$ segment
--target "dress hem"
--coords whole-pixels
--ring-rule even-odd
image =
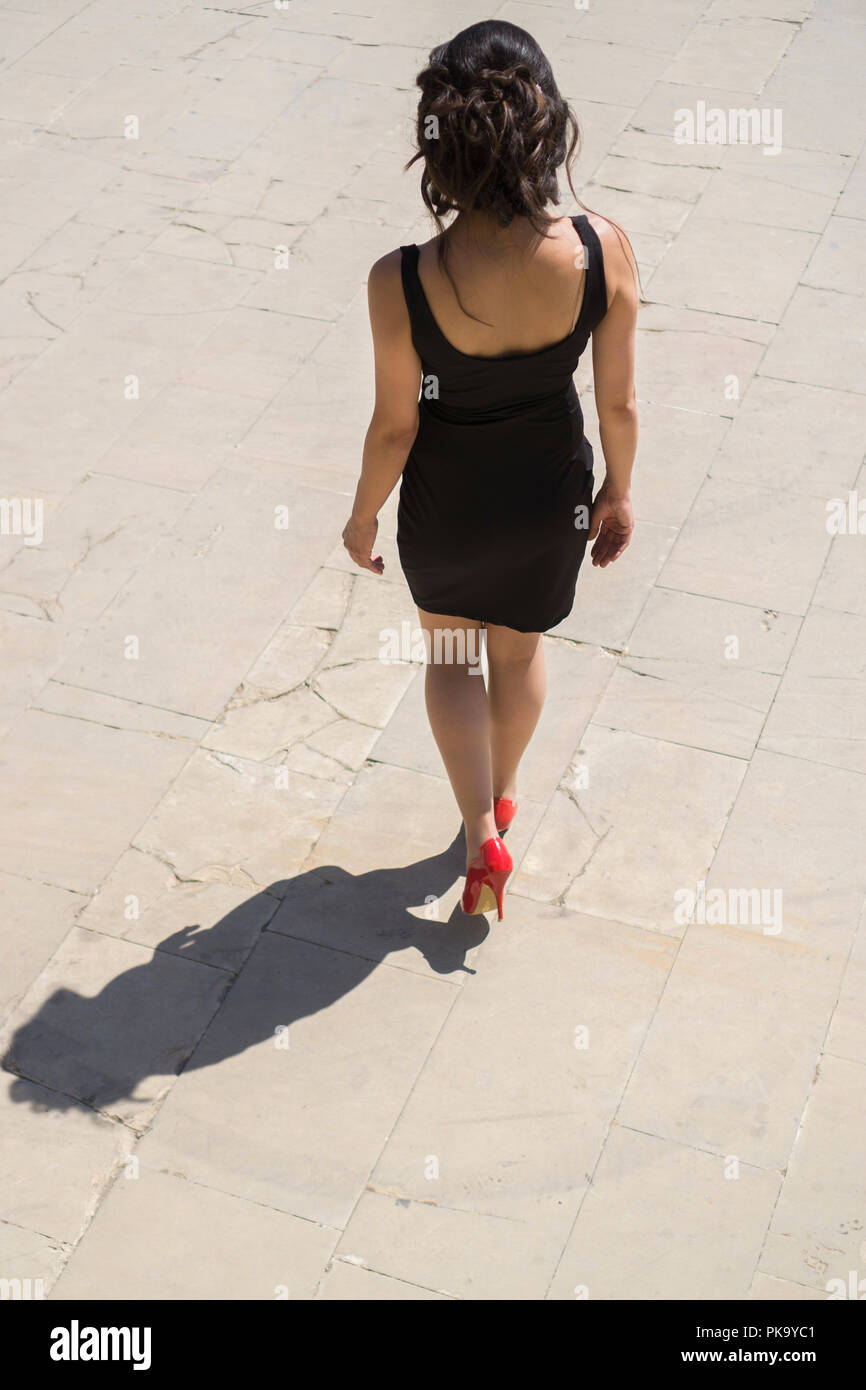
[[[452,611],[441,615],[447,617],[460,618],[466,621],[477,622],[486,625],[491,623],[496,626],[502,626],[524,634],[529,634],[536,632],[543,635],[557,626],[569,616],[573,610],[574,603],[560,616],[553,621],[541,627],[520,627],[512,623],[498,622],[492,618],[481,618],[476,615]],[[427,609],[413,598],[417,608],[428,613],[438,613],[439,610]]]

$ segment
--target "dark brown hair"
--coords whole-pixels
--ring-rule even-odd
[[[471,25],[430,53],[428,64],[415,78],[421,91],[416,118],[417,151],[404,168],[422,160],[421,195],[438,228],[437,257],[463,308],[457,287],[447,267],[444,213],[480,211],[495,217],[500,226],[507,227],[516,215],[526,217],[535,231],[544,238],[557,218],[546,211],[547,203],[559,203],[557,170],[564,165],[570,191],[580,207],[585,207],[574,190],[570,167],[581,143],[577,118],[558,90],[548,59],[529,33],[510,22],[489,20]],[[619,224],[607,219],[623,235]]]

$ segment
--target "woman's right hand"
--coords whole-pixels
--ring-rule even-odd
[[[620,556],[629,543],[635,526],[630,494],[615,496],[609,495],[605,481],[594,499],[588,541],[596,540],[591,553],[593,566],[605,567]]]

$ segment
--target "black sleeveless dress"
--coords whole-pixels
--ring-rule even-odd
[[[423,366],[418,432],[402,474],[397,517],[397,543],[400,562],[415,604],[429,612],[502,625],[524,632],[545,631],[562,621],[573,608],[576,580],[586,547],[593,488],[593,452],[583,430],[583,416],[572,377],[579,359],[607,307],[602,247],[586,215],[571,218],[583,244],[586,275],[583,300],[575,327],[565,339],[537,352],[492,358],[464,354],[451,345],[438,328],[417,273],[418,245],[401,246],[403,286],[411,322],[412,340]]]

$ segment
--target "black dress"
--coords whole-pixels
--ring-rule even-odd
[[[562,621],[572,610],[578,571],[585,552],[593,486],[593,452],[583,430],[583,416],[572,377],[579,359],[607,307],[602,247],[586,215],[571,218],[585,249],[586,279],[578,321],[568,337],[540,351],[494,358],[466,355],[451,345],[438,328],[418,275],[418,245],[402,246],[402,281],[411,322],[412,340],[423,366],[418,432],[402,474],[397,517],[397,542],[400,561],[414,602],[425,611],[511,627],[522,632],[545,631]]]

